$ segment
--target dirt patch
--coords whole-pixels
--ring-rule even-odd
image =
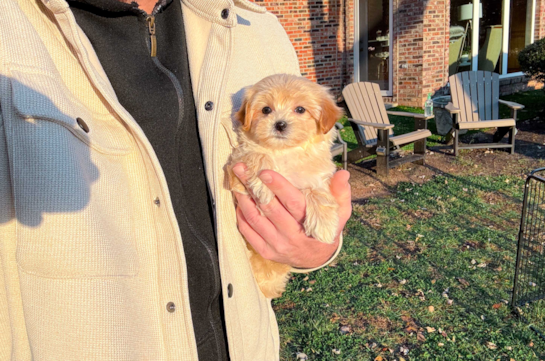
[[[375,161],[369,161],[348,165],[351,176],[352,197],[354,202],[364,204],[366,200],[370,198],[390,195],[399,182],[409,182],[421,184],[438,175],[444,173],[463,176],[474,175],[494,176],[505,175],[523,177],[534,169],[545,166],[545,121],[538,119],[534,119],[517,123],[518,131],[516,138],[516,152],[512,155],[501,149],[483,149],[463,150],[457,158],[452,155],[450,146],[442,145],[429,148],[425,166],[408,163],[390,170],[388,178],[379,178],[375,171]],[[464,143],[477,142],[492,142],[492,137],[495,129],[484,132],[479,132],[466,135],[461,138]]]
[[[414,255],[418,254],[422,252],[422,249],[417,245],[415,241],[408,241],[404,242],[395,242],[396,246],[400,249],[399,253],[405,255]]]
[[[273,307],[273,308],[275,312],[280,310],[293,309],[297,306],[296,305],[293,301],[287,301],[280,304],[275,304]]]
[[[406,227],[408,231],[412,228],[411,224],[413,224],[417,222],[422,220],[426,220],[432,218],[435,214],[431,212],[426,210],[418,210],[414,211],[412,210],[405,213],[408,223]]]
[[[339,324],[339,329],[342,334],[353,334],[351,333],[361,334],[365,332],[367,328],[368,324],[367,320],[363,313],[361,312],[357,314],[353,318],[349,318],[343,317],[335,313],[334,312],[331,318],[330,317],[330,322]]]
[[[491,205],[504,205],[505,203],[505,199],[502,195],[497,193],[498,192],[482,192],[482,194],[478,194],[480,198],[487,203]]]

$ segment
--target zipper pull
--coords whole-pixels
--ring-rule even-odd
[[[156,57],[157,47],[155,31],[155,16],[151,15],[150,15],[146,17],[146,20],[148,25],[148,29],[150,37],[150,47],[151,57]]]

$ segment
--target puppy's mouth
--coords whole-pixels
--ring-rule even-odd
[[[279,139],[287,139],[288,137],[288,135],[284,132],[273,131],[273,134],[274,138]]]

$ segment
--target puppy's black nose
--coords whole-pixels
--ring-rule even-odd
[[[288,124],[284,121],[279,121],[274,124],[276,130],[280,132],[282,132],[286,129],[287,125]]]

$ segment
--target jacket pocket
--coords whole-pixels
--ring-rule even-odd
[[[102,114],[89,110],[73,97],[62,81],[57,78],[37,72],[23,72],[13,71],[11,82],[12,96],[10,118],[6,125],[13,190],[16,222],[17,262],[22,271],[42,277],[57,278],[83,278],[133,276],[138,273],[138,256],[135,242],[134,222],[137,205],[133,204],[135,190],[131,186],[131,170],[136,158],[133,145],[126,129],[112,116],[108,119]]]
[[[38,69],[27,69],[21,70],[16,68],[10,70],[12,77],[11,82],[13,106],[17,114],[24,119],[28,120],[39,119],[60,125],[81,141],[98,151],[105,154],[122,155],[130,152],[134,145],[127,131],[120,122],[115,119],[111,112],[106,111],[103,105],[100,109],[91,110],[82,104],[79,99],[74,96],[58,76],[45,73]]]

